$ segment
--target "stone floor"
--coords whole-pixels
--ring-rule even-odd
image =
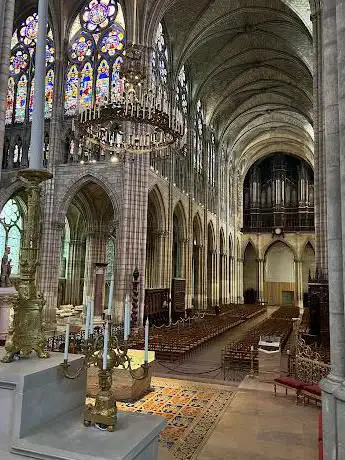
[[[295,398],[292,393],[286,397],[284,392],[279,393],[275,398],[271,384],[270,389],[265,386],[257,390],[239,390],[222,416],[210,436],[206,441],[196,460],[313,460],[318,458],[318,417],[320,409],[314,405],[304,406],[295,404]],[[174,460],[167,450],[160,448],[158,460]],[[258,388],[263,384],[257,382]]]
[[[255,379],[247,378],[241,382],[224,381],[222,372],[219,368],[213,372],[204,372],[219,367],[220,363],[221,349],[228,342],[239,339],[251,328],[271,315],[276,308],[268,308],[267,314],[253,319],[244,324],[229,331],[214,340],[206,347],[195,353],[181,364],[157,363],[154,371],[155,375],[170,377],[176,377],[180,379],[200,380],[210,383],[220,383],[233,386],[236,394],[230,405],[225,411],[209,438],[205,441],[204,445],[196,460],[313,460],[318,458],[318,416],[320,409],[314,405],[306,406],[300,405],[296,406],[294,393],[286,397],[284,391],[274,397],[272,381],[279,364],[280,357],[265,358],[270,362],[261,362],[261,374]],[[160,449],[159,460],[173,460],[172,456],[164,449]]]

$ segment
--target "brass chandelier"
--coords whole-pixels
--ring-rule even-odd
[[[125,59],[121,66],[120,75],[124,82],[124,91],[116,95],[112,101],[103,101],[82,112],[79,118],[79,128],[80,138],[79,151],[83,152],[81,163],[88,162],[95,162],[99,159],[109,159],[114,162],[122,158],[125,153],[134,155],[139,154],[150,153],[156,157],[166,157],[169,153],[169,147],[174,147],[177,151],[183,148],[185,141],[185,126],[183,114],[173,90],[157,82],[153,72],[149,72],[150,49],[144,45],[128,43],[124,53]]]

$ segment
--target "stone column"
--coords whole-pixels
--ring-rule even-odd
[[[236,303],[235,289],[236,285],[235,280],[235,263],[234,258],[232,255],[230,258],[230,302],[232,303]]]
[[[344,68],[344,29],[345,25],[344,0],[324,0],[322,8],[322,40],[323,74],[323,90],[325,133],[326,179],[327,184],[328,260],[329,295],[331,372],[321,384],[323,395],[322,411],[323,415],[323,432],[324,460],[344,459],[344,395],[340,384],[345,379],[345,340],[344,317],[344,278],[343,263],[345,227],[343,221],[345,200],[341,198],[345,192],[344,169],[344,139],[343,135],[344,127]]]
[[[262,304],[265,302],[264,295],[264,259],[257,259],[258,265],[258,301],[261,305]]]
[[[238,259],[238,302],[239,304],[243,304],[244,303],[243,290],[243,259]]]
[[[116,304],[121,306],[115,312],[116,320],[122,321],[123,315],[123,308],[121,308],[125,295],[132,293],[132,275],[134,270],[138,268],[140,274],[139,283],[139,324],[142,325],[144,310],[145,278],[146,252],[147,222],[148,188],[149,154],[143,154],[134,156],[126,157],[123,168],[123,197],[121,219],[119,227],[119,236],[117,244],[118,259],[120,262],[118,269],[118,278],[116,296]]]
[[[296,306],[298,306],[302,311],[303,307],[303,265],[301,260],[297,259],[296,258],[294,262],[295,268],[295,296]]]
[[[313,105],[314,133],[314,202],[315,224],[316,252],[315,256],[316,262],[316,266],[325,274],[327,274],[327,214],[326,191],[326,161],[324,141],[324,119],[322,95],[322,51],[321,10],[312,11],[311,17],[313,29],[313,62],[314,66],[313,71],[313,93],[314,101]]]
[[[107,245],[110,234],[107,228],[104,228],[101,224],[97,225],[90,229],[87,235],[86,242],[85,268],[84,283],[83,303],[86,304],[86,297],[93,297],[95,288],[95,263],[107,263]]]
[[[1,24],[0,33],[1,37],[0,46],[0,179],[1,177],[1,171],[3,156],[3,152],[5,128],[5,119],[6,107],[5,103],[7,95],[9,68],[9,59],[13,29],[15,0],[3,0],[0,9]]]
[[[34,103],[31,130],[30,160],[29,164],[31,169],[41,169],[43,166],[44,130],[45,96],[46,62],[46,47],[47,35],[48,13],[48,0],[39,0],[38,7],[38,32],[35,53],[35,84]]]

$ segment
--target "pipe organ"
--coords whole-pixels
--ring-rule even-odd
[[[247,173],[244,184],[244,209],[243,232],[271,232],[277,229],[284,231],[314,231],[314,182],[312,169],[305,161],[289,155],[277,153],[256,162]]]

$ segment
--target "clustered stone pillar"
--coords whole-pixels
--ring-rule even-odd
[[[323,395],[322,411],[323,415],[323,443],[325,460],[340,460],[345,458],[345,337],[344,314],[344,280],[345,212],[345,88],[344,82],[345,60],[345,0],[324,0],[322,6],[322,43],[324,119],[327,197],[329,302],[330,332],[331,373],[321,384]]]
[[[6,106],[5,102],[7,94],[9,67],[9,59],[13,29],[15,0],[2,0],[0,8],[0,167],[2,164],[4,140]],[[0,168],[0,178],[1,176],[1,167]]]
[[[258,259],[258,302],[261,304],[265,303],[264,302],[264,259]]]
[[[296,303],[300,310],[303,310],[303,268],[302,261],[299,259],[295,259],[294,264],[295,262],[295,291]]]

